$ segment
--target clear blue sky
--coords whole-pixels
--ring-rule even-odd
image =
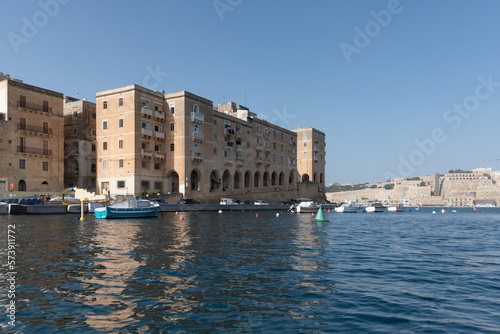
[[[378,182],[391,175],[409,177],[460,168],[497,167],[497,162],[484,160],[499,158],[500,90],[500,1],[467,1],[289,1],[224,0],[208,1],[112,1],[42,0],[38,1],[3,1],[0,16],[0,71],[22,79],[28,83],[64,93],[95,101],[95,92],[135,83],[168,92],[186,90],[218,103],[229,100],[239,103],[287,128],[314,127],[327,133],[326,182]],[[460,114],[453,104],[464,106]]]

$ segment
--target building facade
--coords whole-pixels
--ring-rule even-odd
[[[97,165],[96,158],[96,104],[85,100],[81,100],[65,96],[64,101],[64,187],[77,187],[86,189],[90,191],[96,191],[96,169]]]
[[[64,169],[63,94],[42,88],[26,84],[19,80],[0,75],[0,193],[4,193],[10,190],[17,191],[42,192],[59,191],[63,188]]]
[[[280,127],[258,118],[247,108],[232,102],[223,103],[215,107],[211,101],[186,91],[166,94],[162,92],[150,90],[137,85],[129,86],[98,92],[96,96],[97,124],[97,191],[101,193],[112,193],[129,192],[139,195],[163,193],[182,193],[184,197],[200,199],[204,202],[215,202],[217,198],[236,195],[247,196],[297,190],[298,175],[297,170],[297,133]],[[324,162],[323,169],[316,167],[317,179],[324,183]],[[311,129],[312,140],[315,133],[321,134],[324,143],[324,133]],[[324,157],[324,152],[317,151],[318,155]]]
[[[300,127],[294,131],[297,135],[297,165],[298,173],[302,182],[315,182],[320,184],[324,190],[325,184],[326,147],[325,133],[313,128],[302,128]]]

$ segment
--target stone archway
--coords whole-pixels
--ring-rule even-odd
[[[179,176],[175,170],[168,172],[166,179],[167,177],[167,191],[171,193],[175,193],[179,192]]]
[[[230,190],[231,184],[231,175],[229,171],[230,170],[225,170],[223,174],[222,182],[223,190],[223,191],[227,191]]]
[[[190,177],[190,190],[195,191],[199,191],[200,189],[201,180],[200,179],[200,173],[195,169],[193,170],[192,171]]]
[[[244,178],[244,187],[246,188],[250,188],[251,186],[251,175],[250,171],[246,171]]]
[[[254,188],[259,188],[260,186],[260,172],[256,172],[254,175],[254,182],[253,184]]]
[[[216,170],[213,170],[210,175],[210,190],[211,192],[216,191],[218,190],[221,184],[221,180],[219,174]]]
[[[233,185],[234,189],[240,189],[240,172],[238,171],[236,171],[234,175],[233,181]]]

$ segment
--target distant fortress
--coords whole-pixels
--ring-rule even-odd
[[[378,202],[387,204],[402,203],[415,206],[432,206],[436,205],[460,207],[469,207],[477,205],[497,206],[500,202],[500,171],[494,171],[490,168],[479,168],[469,172],[456,171],[444,174],[437,174],[429,176],[422,176],[411,178],[393,178],[388,182],[361,186],[362,189],[350,191],[326,192],[328,201],[340,203],[351,200],[365,203]],[[341,189],[353,184],[339,185]]]

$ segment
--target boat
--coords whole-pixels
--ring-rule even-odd
[[[62,204],[66,205],[79,204],[81,203],[81,200],[73,197],[65,197],[63,196],[62,200]],[[102,200],[92,200],[84,199],[83,201],[85,206],[86,205],[90,203],[98,203],[102,205],[107,205],[111,204],[111,201],[109,197],[108,199]]]
[[[383,212],[385,211],[385,207],[383,206],[369,206],[365,208],[366,212]]]
[[[12,215],[23,215],[27,213],[27,205],[24,205],[16,203],[11,203],[9,204],[8,205],[8,213]]]
[[[311,201],[303,201],[305,202],[300,202],[297,206],[293,205],[292,205],[290,209],[292,212],[299,213],[316,213],[319,209],[319,207],[315,202]]]
[[[116,200],[114,204],[109,205],[102,208],[96,208],[94,212],[96,218],[103,218],[107,219],[118,218],[137,218],[158,217],[159,204],[155,203],[152,203],[148,200],[137,200],[134,195],[131,194],[115,195]]]
[[[88,208],[89,209],[87,209],[89,213],[93,213],[96,211],[94,210],[98,208],[102,208],[105,206],[99,203],[89,203],[87,204]]]
[[[67,212],[70,213],[81,213],[82,206],[80,205],[82,204],[71,204],[67,206]],[[84,213],[87,213],[88,211],[88,205],[83,205]]]
[[[402,205],[398,204],[397,205],[393,205],[389,207],[388,206],[388,211],[391,212],[404,212],[404,207]]]
[[[339,207],[336,207],[335,210],[338,213],[356,213],[358,212],[358,208],[355,204],[351,203],[352,204],[343,204]]]

